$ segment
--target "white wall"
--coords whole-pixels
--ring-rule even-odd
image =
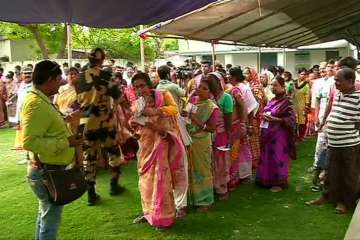
[[[354,56],[352,50],[351,52],[351,48],[349,45],[349,48],[340,48],[339,51],[339,56],[341,57],[350,56]]]
[[[1,41],[0,42],[0,57],[4,57],[5,56],[9,57],[10,62],[11,60],[11,54],[10,41],[8,40],[3,40]]]
[[[227,64],[231,64],[234,66],[240,66],[244,67],[247,66],[258,69],[257,68],[257,54],[255,53],[244,53],[238,54],[240,53],[237,53],[233,54],[216,54],[217,60],[219,62],[224,66]]]
[[[353,56],[353,52],[350,45],[346,41],[342,40],[342,41],[329,42],[327,43],[309,46],[301,47],[297,50],[293,49],[286,49],[286,64],[285,69],[291,72],[295,77],[296,73],[296,63],[295,53],[300,51],[301,52],[309,52],[309,60],[303,63],[310,67],[321,62],[326,61],[326,51],[339,51],[339,56]],[[257,69],[257,48],[250,48],[225,45],[216,45],[217,60],[224,65],[229,63],[233,65],[249,66]],[[186,40],[179,40],[179,52],[184,55],[195,55],[197,61],[201,59],[201,55],[211,55],[211,44],[206,42]],[[262,52],[278,52],[278,65],[283,66],[284,62],[284,55],[282,49],[268,48],[263,48]],[[231,51],[246,51],[243,53],[235,53]]]
[[[225,67],[225,54],[220,54],[216,55],[216,61],[219,62]]]
[[[239,65],[243,67],[248,66],[253,68],[258,69],[257,62],[257,53],[234,53],[222,54],[220,53],[216,55],[218,61],[224,66],[227,64],[231,64],[234,66]],[[321,62],[326,61],[326,51],[339,51],[339,56],[352,56],[353,54],[352,50],[347,48],[336,48],[332,49],[310,50],[301,50],[301,52],[309,52],[309,60],[306,64],[310,67],[316,64],[320,64]],[[287,51],[286,54],[286,62],[285,69],[293,74],[294,78],[297,74],[297,64],[295,54],[296,56],[297,51]],[[278,52],[277,56],[278,60],[278,65],[283,66],[284,64],[284,56],[283,52]],[[201,60],[201,55],[196,55],[195,57],[198,62],[202,61]]]
[[[234,54],[234,65],[239,65],[243,67],[247,66],[253,68],[257,69],[258,66],[257,61],[257,53],[241,53],[239,54]]]
[[[40,51],[38,46],[36,42],[32,40],[11,40],[10,43],[11,53],[11,57],[10,61],[16,61],[29,60],[36,59],[37,53]]]
[[[284,55],[283,51],[282,53],[278,53],[277,56],[277,65],[280,66],[284,66],[284,56],[285,54],[286,56],[286,52]]]
[[[296,71],[295,70],[295,52],[287,52],[286,55],[286,62],[285,69],[290,72],[291,72],[294,77],[296,75],[294,75]]]
[[[312,65],[312,66],[316,64],[318,64],[322,62],[326,61],[326,50],[310,50],[310,65]]]

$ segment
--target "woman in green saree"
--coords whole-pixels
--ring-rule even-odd
[[[186,115],[191,119],[191,124],[187,127],[192,138],[192,143],[188,149],[189,165],[189,200],[190,204],[198,208],[200,212],[206,211],[210,208],[214,201],[214,190],[212,171],[212,142],[211,133],[215,131],[217,119],[219,115],[219,109],[215,102],[210,99],[211,94],[209,88],[208,82],[202,81],[197,90],[198,99],[196,101],[196,113],[183,113],[183,116]]]

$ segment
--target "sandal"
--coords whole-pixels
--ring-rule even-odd
[[[335,210],[337,214],[346,214],[348,211],[346,207],[342,204],[338,203]]]
[[[211,205],[208,205],[204,206],[200,206],[197,208],[197,212],[203,213],[208,211],[212,206]]]
[[[176,211],[176,218],[179,219],[185,218],[187,215],[187,213],[185,208],[183,208]]]
[[[229,198],[229,194],[227,193],[223,194],[218,194],[218,199],[221,201],[227,200]]]
[[[320,197],[320,198],[309,201],[304,204],[309,205],[317,205],[317,206],[325,204],[329,202],[329,200],[324,197]]]
[[[147,221],[144,215],[142,215],[137,217],[133,220],[133,224],[137,224],[146,223]]]
[[[283,190],[284,189],[279,186],[274,186],[270,188],[270,191],[274,193],[280,192],[283,191]]]

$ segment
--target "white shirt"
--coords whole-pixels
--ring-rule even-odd
[[[317,79],[313,80],[311,88],[311,108],[315,108],[315,106],[317,95],[319,91],[319,90],[322,86],[322,84],[324,84],[323,78],[319,78],[321,79]]]
[[[320,80],[316,80],[322,82],[319,82],[319,86],[318,90],[316,94],[316,98],[319,99],[320,99],[319,114],[318,118],[320,122],[322,122],[325,114],[325,111],[327,107],[330,96],[331,90],[335,82],[334,79],[334,77],[328,77],[330,78],[325,77]]]
[[[33,86],[32,82],[28,83],[22,82],[19,87],[18,90],[17,95],[18,95],[16,108],[15,123],[20,122],[20,115],[22,107],[22,106],[27,95],[31,90]]]

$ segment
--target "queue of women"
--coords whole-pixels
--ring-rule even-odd
[[[96,107],[86,109],[87,117],[100,112],[112,112],[106,117],[114,117],[117,121],[116,140],[121,149],[123,163],[136,155],[138,163],[139,186],[142,208],[142,213],[133,223],[148,223],[157,228],[167,228],[172,226],[178,218],[186,217],[188,208],[193,207],[199,212],[209,211],[216,200],[223,201],[245,181],[250,180],[255,170],[255,183],[259,186],[268,188],[273,192],[280,192],[289,186],[289,161],[296,158],[295,141],[302,141],[305,136],[314,134],[314,122],[311,117],[311,87],[314,82],[309,76],[309,71],[301,68],[298,81],[292,80],[291,74],[283,69],[270,66],[260,74],[250,67],[230,67],[226,71],[219,65],[215,66],[216,71],[210,72],[213,67],[209,62],[202,62],[201,66],[186,83],[186,91],[180,88],[171,65],[159,67],[154,77],[147,73],[134,70],[133,65],[124,73],[114,68],[102,67],[105,56],[101,49],[96,49],[93,54],[96,64],[89,67],[96,73],[98,83],[106,81],[107,91],[93,87],[92,92],[101,91],[99,97],[90,99]],[[78,115],[78,109],[82,110],[77,84],[89,75],[88,69],[81,73],[75,68],[71,68],[68,84],[61,87],[54,101],[62,113],[66,114],[72,132],[76,131],[80,118],[84,118],[84,111]],[[95,193],[95,181],[89,184],[88,205],[97,205],[100,201],[100,196]],[[119,195],[118,174],[114,184],[114,170],[111,181],[111,195]],[[105,104],[103,96],[110,96],[114,99],[111,105]],[[319,66],[314,66],[310,74],[317,74]],[[119,88],[116,91],[111,87],[115,85]],[[124,74],[130,81],[123,79]],[[112,72],[112,79],[107,77]],[[318,74],[313,79],[322,77]]]

